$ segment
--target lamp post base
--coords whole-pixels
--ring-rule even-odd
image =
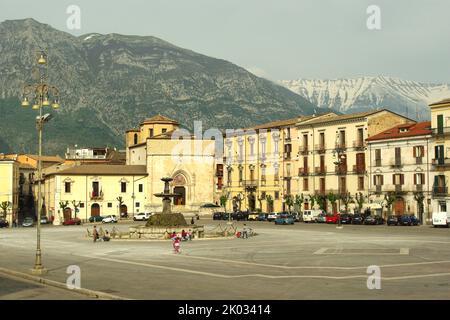
[[[48,270],[45,268],[41,266],[37,266],[37,267],[35,266],[34,268],[30,270],[33,275],[44,275],[48,273]]]

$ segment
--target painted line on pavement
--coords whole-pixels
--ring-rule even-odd
[[[213,277],[217,278],[232,279],[252,277],[253,278],[284,279],[302,278],[319,279],[326,279],[341,280],[361,278],[367,278],[368,274],[347,276],[334,276],[312,275],[289,275],[275,276],[264,274],[253,274],[231,275],[226,275],[194,270],[190,270],[179,268],[159,265],[141,262],[130,261],[126,261],[118,259],[101,257],[102,256],[95,256],[83,255],[83,257],[107,261],[139,266],[161,269],[179,272]],[[436,274],[415,275],[400,277],[390,277],[380,278],[383,280],[395,280],[419,278],[427,277],[450,276],[450,273],[434,273]],[[367,269],[367,266],[363,267]]]

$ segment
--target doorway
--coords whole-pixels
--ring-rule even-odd
[[[94,203],[93,205],[92,203],[91,210],[91,216],[100,216],[100,205],[96,203]]]
[[[402,197],[398,197],[395,202],[394,205],[394,214],[397,215],[403,215],[405,212],[405,202],[403,198]]]
[[[186,191],[185,187],[181,186],[176,186],[178,187],[174,187],[174,193],[179,195],[174,198],[174,204],[177,205],[185,205],[186,203]]]

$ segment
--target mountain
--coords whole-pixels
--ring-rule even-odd
[[[203,129],[215,127],[223,129],[249,126],[263,122],[317,112],[318,108],[302,97],[280,85],[254,75],[243,68],[224,60],[209,57],[171,44],[156,37],[93,33],[77,37],[31,19],[19,20],[8,20],[0,23],[0,111],[4,116],[0,122],[0,143],[17,152],[36,152],[35,113],[29,110],[21,110],[19,101],[23,84],[38,80],[32,77],[36,51],[42,44],[49,52],[49,82],[61,90],[61,108],[46,126],[44,152],[62,154],[67,146],[75,144],[82,146],[97,146],[106,145],[124,147],[124,131],[135,127],[145,118],[158,113],[176,119],[188,128],[192,128],[194,120],[203,120]]]
[[[288,88],[292,91],[304,97],[314,104],[322,108],[327,108],[339,111],[345,113],[361,111],[376,108],[386,108],[395,112],[414,118],[425,120],[430,118],[430,113],[428,104],[450,97],[450,85],[445,83],[439,84],[423,83],[389,77],[379,76],[377,77],[364,77],[347,79],[325,80],[313,80],[305,79],[280,81],[280,83]]]

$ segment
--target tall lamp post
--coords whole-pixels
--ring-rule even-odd
[[[41,193],[42,173],[42,136],[44,123],[50,119],[50,115],[48,114],[43,115],[43,108],[51,106],[55,110],[59,108],[59,90],[55,87],[47,84],[47,54],[43,51],[38,51],[36,55],[39,73],[39,82],[36,84],[25,85],[23,89],[21,106],[25,108],[30,106],[30,101],[33,100],[32,109],[39,111],[39,115],[36,119],[36,125],[38,133],[38,195],[37,216],[37,241],[35,263],[34,268],[30,270],[34,274],[41,275],[46,273],[47,271],[42,264],[42,259],[40,242],[41,224],[42,197]]]
[[[343,164],[346,157],[346,156],[339,141],[339,137],[338,136],[336,143],[336,147],[334,151],[333,149],[333,157],[337,160],[333,162],[335,165],[340,166]],[[341,225],[340,212],[338,215],[338,228],[339,228],[343,227]],[[341,191],[338,200],[339,206],[338,210],[340,211],[340,197],[342,193]]]

